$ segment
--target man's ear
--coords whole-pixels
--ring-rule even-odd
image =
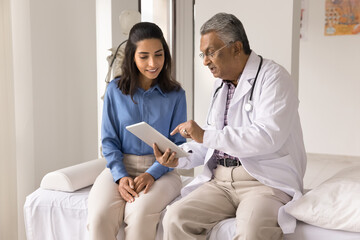
[[[243,49],[243,45],[242,42],[238,41],[237,41],[233,43],[235,53],[238,54],[240,54]]]

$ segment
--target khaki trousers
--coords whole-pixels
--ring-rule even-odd
[[[237,222],[235,239],[240,240],[277,240],[282,239],[282,232],[277,222],[278,210],[281,206],[291,200],[291,197],[279,190],[264,185],[249,175],[242,166],[238,167],[225,167],[218,165],[214,172],[214,179],[204,184],[182,199],[167,207],[167,211],[163,220],[164,234],[164,240],[182,240],[201,239],[205,240],[207,232],[213,228],[218,222],[224,219],[235,217]]]
[[[115,240],[121,226],[125,223],[125,239],[132,240],[154,240],[156,235],[156,230],[160,217],[161,211],[175,198],[180,194],[180,190],[182,185],[180,177],[176,171],[169,172],[154,182],[148,194],[140,193],[133,203],[128,203],[123,200],[118,190],[118,184],[114,183],[110,170],[107,167],[97,178],[90,192],[88,200],[88,229],[91,240]],[[129,155],[125,155],[123,161],[129,175],[133,177],[137,176],[146,171],[152,165],[155,160],[153,155],[141,156]]]

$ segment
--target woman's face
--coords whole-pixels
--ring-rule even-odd
[[[142,86],[146,86],[146,89],[150,87],[154,79],[156,79],[161,71],[164,65],[165,55],[163,47],[161,41],[158,39],[147,39],[137,42],[137,48],[135,52],[134,60],[137,67],[140,72],[140,83]]]

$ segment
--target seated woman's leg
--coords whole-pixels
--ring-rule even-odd
[[[109,169],[107,167],[97,178],[90,192],[88,200],[88,225],[89,235],[91,240],[115,240],[119,230],[123,222],[123,218],[125,202],[121,197],[118,191],[118,185],[112,181],[113,179]]]
[[[125,238],[129,240],[139,239],[144,240],[148,239],[153,240],[155,239],[157,226],[159,222],[161,211],[172,201],[178,196],[179,196],[182,185],[180,177],[175,170],[164,175],[154,182],[154,183],[151,187],[149,192],[145,194],[141,192],[134,202],[126,204],[124,222],[125,220]]]

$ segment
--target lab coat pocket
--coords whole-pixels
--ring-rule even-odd
[[[264,169],[271,170],[270,172],[273,174],[276,174],[286,170],[291,170],[293,167],[291,154],[288,154],[281,157],[271,158],[263,158],[258,160],[258,165],[259,163],[260,168]]]
[[[295,163],[294,165],[294,160],[290,154],[284,156],[276,158],[270,159],[263,159],[258,162],[260,168],[263,172],[264,179],[269,179],[274,184],[267,184],[272,185],[283,186],[289,185],[292,186],[299,186],[300,182],[299,181]]]

